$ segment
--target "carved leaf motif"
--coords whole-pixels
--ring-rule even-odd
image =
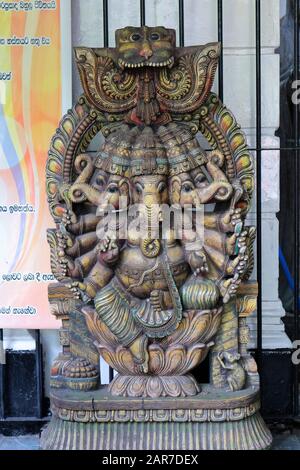
[[[226,173],[230,181],[239,180],[244,190],[244,193],[239,201],[239,205],[245,213],[250,209],[252,196],[254,188],[254,177],[253,160],[250,154],[245,135],[242,131],[231,111],[226,107],[214,93],[211,92],[204,105],[194,114],[197,121],[200,117],[199,126],[199,130],[208,141],[213,149],[219,149],[225,157]]]
[[[249,280],[251,275],[254,268],[255,259],[254,254],[254,244],[256,236],[256,227],[247,227],[248,236],[247,239],[247,252],[249,259],[247,269],[242,279],[246,281]]]
[[[82,310],[84,312],[88,328],[93,336],[99,344],[104,344],[113,348],[118,348],[119,344],[116,337],[110,331],[105,324],[101,320],[94,309],[86,308]]]
[[[149,350],[149,370],[151,373],[163,376],[168,375],[178,375],[186,373],[200,363],[202,359],[206,354],[206,349],[205,345],[200,343],[195,345],[187,349],[182,344],[170,346],[165,352],[158,343],[150,345]]]
[[[60,263],[59,262],[59,258],[58,254],[59,248],[58,242],[57,233],[55,229],[48,229],[47,232],[47,240],[50,247],[51,255],[50,259],[51,265],[51,269],[52,273],[58,281],[63,281],[67,279]]]
[[[96,108],[104,112],[113,113],[120,113],[128,111],[135,106],[135,97],[137,90],[137,76],[131,73],[123,72],[117,68],[113,61],[109,56],[98,56],[93,49],[83,48],[76,48],[75,51],[77,63],[84,91],[89,103]]]
[[[189,312],[187,317],[183,319],[178,328],[170,337],[164,339],[160,344],[156,343],[151,344],[148,349],[149,357],[149,373],[163,376],[170,375],[184,374],[198,365],[205,357],[211,344],[205,345],[200,338],[204,338],[208,342],[213,336],[218,328],[222,311],[222,307],[219,310],[203,312]],[[133,357],[129,349],[119,345],[116,337],[112,334],[93,309],[85,308],[84,311],[88,328],[91,333],[96,340],[96,346],[100,354],[108,364],[120,373],[126,375],[131,375],[140,374],[140,368],[134,361]]]
[[[209,349],[203,344],[195,344],[195,345],[189,348],[186,355],[186,359],[185,361],[184,368],[182,368],[177,372],[180,374],[185,373],[193,369],[194,368],[204,360],[207,354]]]
[[[184,346],[180,345],[173,345],[165,351],[165,361],[163,369],[161,371],[161,375],[176,374],[180,374],[183,369],[186,373],[185,365],[187,356]]]
[[[236,303],[238,315],[243,314],[243,316],[248,316],[252,314],[250,313],[253,313],[257,306],[257,296],[244,295],[242,296],[237,296]]]
[[[172,397],[177,397],[181,395],[181,391],[182,387],[180,382],[179,384],[179,381],[176,381],[172,382],[167,380],[167,381],[164,382],[164,387],[166,391],[166,395]]]
[[[58,128],[51,141],[46,168],[46,189],[50,211],[55,223],[60,223],[66,205],[63,199],[62,194],[63,185],[71,182],[73,174],[73,164],[77,154],[86,150],[90,142],[101,128],[102,124],[100,115],[91,110],[84,97],[81,97],[76,105],[63,116]]]
[[[126,375],[134,375],[139,373],[138,366],[134,363],[133,358],[129,350],[122,347],[117,348],[117,350],[113,350],[106,345],[106,346],[96,343],[96,345],[100,354],[103,358],[113,369],[117,370],[121,374]]]
[[[149,369],[152,373],[156,373],[161,374],[165,364],[165,355],[163,349],[158,345],[154,344],[149,346]]]
[[[223,311],[222,307],[217,310],[211,312],[210,321],[210,323],[204,333],[199,340],[206,344],[208,342],[212,339],[213,339],[218,330],[218,329],[220,325]]]
[[[220,45],[217,43],[212,43],[195,53],[185,55],[180,58],[177,66],[175,66],[170,72],[167,68],[163,68],[156,79],[157,98],[161,105],[162,109],[166,109],[173,113],[188,113],[194,111],[204,103],[210,93],[218,63],[220,51]]]
[[[160,396],[163,394],[163,385],[162,380],[158,377],[152,377],[150,381],[147,381],[147,395],[153,398]]]
[[[172,344],[180,343],[186,346],[194,344],[196,342],[200,342],[205,343],[213,338],[217,330],[221,320],[222,308],[210,311],[188,311],[175,332],[171,335],[163,339],[161,343],[162,347],[166,347]]]
[[[173,397],[177,397],[194,396],[201,390],[192,375],[180,376],[155,376],[157,377],[149,376],[121,376],[117,375],[109,387],[109,389],[112,395],[119,396],[142,397],[149,397],[154,398],[170,396]],[[158,410],[156,416],[157,420],[165,421],[166,417],[166,413],[162,410]]]

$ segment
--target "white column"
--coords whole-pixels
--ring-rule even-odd
[[[256,104],[255,29],[255,2],[248,0],[228,0],[224,5],[224,102],[233,112],[242,128],[246,133],[250,147],[255,147]],[[284,326],[281,319],[285,314],[278,293],[279,261],[278,255],[279,241],[279,228],[276,214],[279,209],[279,152],[275,150],[262,152],[262,269],[263,348],[274,349],[291,347],[291,343],[284,330]],[[279,124],[279,112],[280,74],[279,55],[274,53],[280,42],[280,3],[276,0],[262,0],[262,7],[262,87],[262,147],[271,148],[278,148],[280,144],[279,140],[274,136]],[[249,320],[251,331],[251,347],[256,347],[256,318],[255,313]],[[247,222],[256,226],[256,207],[254,198],[253,206]],[[256,277],[254,270],[253,279]]]

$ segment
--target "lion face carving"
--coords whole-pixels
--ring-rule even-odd
[[[175,31],[171,29],[167,29],[163,27],[127,27],[116,31],[116,44],[118,51],[118,63],[121,68],[136,68],[148,66],[151,67],[160,67],[167,66],[172,67],[174,62],[175,36]]]

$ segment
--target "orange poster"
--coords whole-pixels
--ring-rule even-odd
[[[68,0],[48,1],[0,1],[0,328],[56,328],[60,325],[50,314],[47,298],[47,286],[53,279],[50,268],[49,249],[46,238],[46,229],[53,226],[53,222],[49,214],[45,186],[45,167],[50,140],[66,107],[63,101],[64,80],[70,84],[70,69],[66,68],[63,57],[71,57],[71,50],[64,50],[70,41],[63,39],[70,30],[70,17],[69,10],[64,8],[69,4]]]

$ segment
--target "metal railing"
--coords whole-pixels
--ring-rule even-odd
[[[299,171],[300,167],[299,162],[299,150],[298,146],[299,138],[299,120],[298,116],[299,110],[298,105],[294,104],[294,138],[295,148],[293,149],[294,153],[294,163],[295,167],[293,176],[294,182],[294,231],[295,235],[294,258],[294,321],[294,339],[300,339],[299,320],[299,304],[298,300],[299,292],[299,271],[300,267],[299,256],[300,215],[299,194]],[[299,29],[300,25],[299,20],[299,12],[300,4],[299,0],[295,0],[294,5],[294,62],[295,80],[299,80]],[[299,414],[299,368],[296,364],[294,367],[293,394],[293,411],[296,416]]]

